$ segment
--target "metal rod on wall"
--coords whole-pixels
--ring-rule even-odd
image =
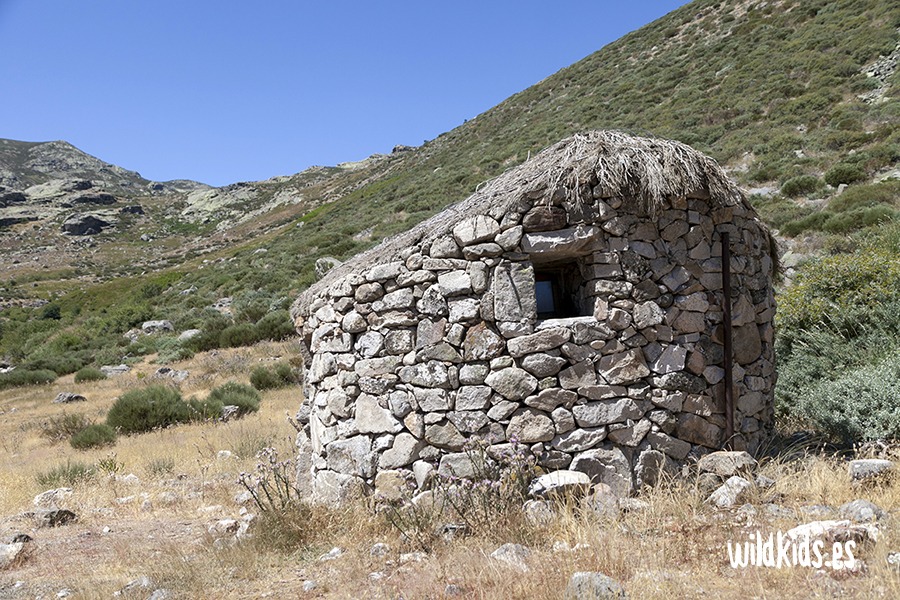
[[[732,321],[731,308],[730,245],[729,233],[725,231],[721,232],[722,258],[723,311],[724,377],[724,391],[726,424],[725,439],[725,447],[731,448],[734,432],[733,368]]]

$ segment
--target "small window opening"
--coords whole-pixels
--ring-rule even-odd
[[[584,281],[577,264],[573,262],[549,267],[535,266],[535,293],[538,319],[566,318],[589,315],[585,293]]]

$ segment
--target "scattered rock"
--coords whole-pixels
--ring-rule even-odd
[[[535,526],[540,526],[548,524],[552,521],[554,514],[551,506],[549,502],[545,500],[537,500],[533,499],[525,502],[523,506],[523,511],[528,521]]]
[[[377,557],[383,557],[389,554],[391,550],[389,545],[385,543],[380,542],[373,545],[370,550],[370,556]]]
[[[62,487],[43,492],[35,496],[33,500],[33,506],[40,508],[58,508],[59,503],[63,500],[71,496],[73,492],[72,488]]]
[[[101,366],[100,369],[101,372],[108,377],[117,376],[126,373],[132,369],[129,366],[124,364],[113,366]]]
[[[170,379],[179,384],[189,377],[189,371],[172,369],[172,368],[163,366],[157,369],[153,376],[155,378],[166,378]]]
[[[520,544],[506,543],[501,546],[490,554],[490,558],[503,563],[520,571],[525,572],[530,571],[526,561],[531,553],[530,549]]]
[[[598,572],[576,572],[571,577],[564,593],[564,600],[594,600],[623,599],[627,597],[624,588],[617,582],[605,574]]]
[[[114,226],[115,220],[107,216],[102,217],[96,214],[89,214],[75,213],[66,218],[61,227],[62,232],[69,235],[80,236],[94,235],[99,233],[104,229]]]
[[[858,499],[841,505],[838,509],[838,512],[841,517],[859,523],[874,522],[882,519],[885,515],[885,511],[873,503],[863,499]]]
[[[174,331],[174,327],[170,320],[149,320],[151,321],[146,321],[141,325],[141,329],[144,333],[149,334],[167,331]]]
[[[53,527],[64,526],[77,520],[77,515],[72,511],[64,509],[47,509],[35,511],[31,513],[26,513],[36,521],[38,527]]]
[[[26,542],[19,541],[8,544],[0,544],[0,569],[6,568],[21,558],[23,555]]]
[[[535,498],[547,498],[555,496],[564,496],[572,494],[583,495],[591,488],[591,479],[586,473],[579,471],[559,470],[541,476],[534,479],[529,486],[529,495]]]
[[[853,481],[861,481],[866,480],[883,475],[893,470],[894,464],[892,461],[883,459],[859,459],[850,461],[849,466],[849,475]]]
[[[324,554],[319,557],[319,561],[329,561],[334,560],[343,556],[345,552],[342,548],[334,547],[328,552]]]
[[[68,403],[86,401],[86,398],[82,395],[74,393],[68,392],[60,392],[51,403],[64,404]]]
[[[734,506],[739,503],[742,503],[748,492],[752,487],[751,482],[739,476],[732,476],[720,487],[709,496],[707,502],[714,504],[720,508],[729,508]]]
[[[698,467],[701,472],[708,472],[713,473],[721,477],[729,477],[755,469],[758,463],[754,458],[744,451],[716,451],[703,456],[698,463]]]
[[[807,523],[788,530],[785,534],[794,541],[804,539],[817,540],[821,539],[827,543],[853,541],[860,543],[868,541],[875,542],[880,535],[875,525],[865,524],[854,524],[847,520],[826,520]]]

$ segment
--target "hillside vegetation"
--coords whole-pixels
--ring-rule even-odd
[[[873,297],[869,287],[894,275],[893,262],[872,259],[895,251],[897,235],[889,224],[900,209],[900,183],[884,178],[896,173],[900,152],[900,101],[896,100],[900,13],[892,2],[872,0],[788,0],[729,2],[698,0],[630,34],[422,146],[344,169],[335,169],[304,187],[304,202],[268,221],[267,234],[249,226],[236,229],[214,248],[179,261],[177,249],[151,272],[112,279],[113,269],[101,283],[70,285],[77,275],[59,268],[20,273],[0,290],[9,299],[45,298],[50,305],[6,309],[0,322],[0,355],[23,367],[69,373],[84,366],[115,363],[158,351],[162,360],[182,358],[195,351],[283,337],[290,331],[284,310],[295,295],[315,280],[315,260],[323,255],[343,259],[467,196],[476,186],[564,136],[584,129],[611,128],[677,139],[717,158],[750,192],[763,217],[787,238],[786,245],[802,253],[834,256],[790,272],[799,290],[782,296],[779,359],[783,367],[779,398],[784,416],[799,426],[815,425],[841,438],[805,399],[810,390],[891,354],[884,336],[900,327],[896,311],[886,310],[874,336],[869,308],[900,305],[900,289],[887,284]],[[133,343],[121,335],[146,319],[171,319],[177,332],[196,327],[204,333],[189,343],[178,342],[174,333],[142,337]],[[845,272],[867,272],[859,291],[833,301],[834,286],[843,288]],[[221,297],[233,298],[233,320],[210,308]],[[827,358],[834,343],[851,340],[855,351]],[[264,193],[274,195],[293,179],[273,181]],[[809,369],[808,354],[818,347],[819,369]],[[206,232],[201,226],[185,226],[186,238]],[[807,305],[820,311],[799,315]]]

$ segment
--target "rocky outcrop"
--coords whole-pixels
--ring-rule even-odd
[[[75,213],[66,218],[61,227],[63,233],[76,236],[96,235],[105,229],[115,225],[115,220],[109,217],[91,213]]]

